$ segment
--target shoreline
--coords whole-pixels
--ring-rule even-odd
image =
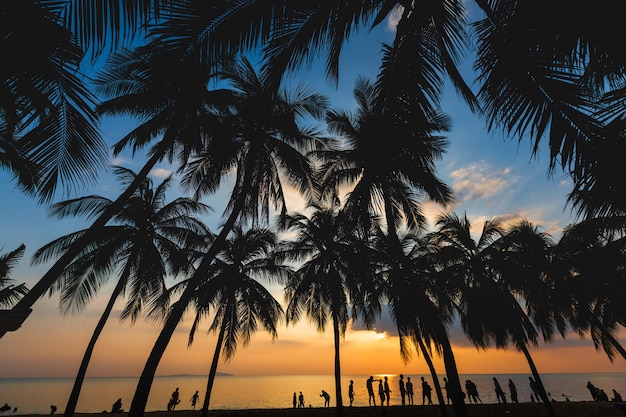
[[[555,417],[626,417],[626,403],[582,401],[584,402],[558,402],[552,403]],[[335,407],[316,407],[312,408],[239,409],[234,410],[220,409],[209,409],[209,417],[329,417],[335,415]],[[516,404],[508,403],[506,404],[467,404],[468,413],[469,417],[548,417],[543,403],[522,403]],[[357,407],[344,406],[344,417],[413,417],[417,414],[421,417],[442,417],[439,407],[435,405],[413,405],[415,406]],[[200,410],[177,410],[173,411],[150,411],[144,413],[144,417],[200,417]],[[100,413],[76,413],[75,417],[93,417],[111,413],[102,412]],[[452,406],[447,406],[448,417],[455,417]],[[25,414],[20,417],[37,417],[51,414]],[[128,412],[116,413],[118,417],[126,417]],[[621,406],[625,411],[620,411],[617,406]],[[54,415],[63,415],[59,413]]]

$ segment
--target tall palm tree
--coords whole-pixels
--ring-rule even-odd
[[[445,213],[438,217],[433,238],[438,247],[438,257],[442,267],[441,274],[444,284],[458,291],[458,309],[464,331],[476,346],[486,348],[493,344],[500,349],[512,344],[523,353],[539,388],[540,397],[544,403],[548,415],[555,416],[537,369],[528,349],[529,344],[537,345],[539,334],[537,328],[529,316],[524,310],[516,296],[524,296],[522,289],[529,289],[530,284],[537,286],[543,276],[546,266],[542,259],[548,255],[543,235],[537,238],[545,244],[540,252],[531,254],[522,250],[513,257],[509,256],[513,244],[505,239],[505,230],[497,220],[486,221],[478,239],[474,240],[471,234],[471,225],[466,216],[459,218],[455,213]],[[544,323],[539,322],[545,338],[549,339],[553,325],[548,321]],[[507,263],[513,264],[514,259],[518,261],[516,266],[521,272]],[[533,262],[540,262],[539,267]]]
[[[356,114],[340,111],[329,112],[327,118],[329,131],[335,134],[345,142],[345,146],[314,153],[322,162],[322,195],[335,195],[348,188],[343,209],[356,222],[368,222],[375,216],[381,216],[387,236],[388,255],[399,256],[402,252],[400,240],[397,235],[397,228],[402,218],[408,229],[417,230],[426,223],[420,205],[423,195],[443,205],[452,199],[452,192],[435,174],[434,161],[442,155],[446,143],[443,137],[436,136],[434,132],[447,130],[447,118],[433,110],[429,103],[422,103],[423,97],[414,95],[380,96],[380,91],[392,87],[389,73],[384,73],[375,85],[363,78],[358,79],[353,92],[358,105]],[[450,389],[458,415],[466,415],[458,373],[452,356],[447,356],[446,367],[450,376]],[[381,137],[387,138],[384,148],[379,146]],[[389,265],[399,266],[395,259]],[[429,354],[422,350],[423,355]]]
[[[208,378],[201,416],[207,417],[212,389],[220,356],[227,361],[235,355],[238,344],[248,345],[259,324],[275,338],[277,337],[277,324],[283,319],[283,310],[280,304],[257,279],[263,279],[269,282],[283,282],[290,270],[274,263],[272,251],[276,244],[276,235],[268,229],[253,228],[245,231],[238,225],[233,230],[209,271],[208,275],[196,289],[192,303],[195,314],[189,337],[190,346],[203,318],[210,316],[213,310],[213,318],[209,331],[219,333]],[[186,280],[178,286],[189,285]],[[172,288],[176,293],[179,288]]]
[[[207,274],[216,255],[221,250],[227,236],[238,221],[250,220],[254,223],[267,219],[271,209],[275,209],[283,217],[287,211],[287,203],[284,192],[287,183],[308,198],[314,194],[313,166],[305,153],[324,145],[315,129],[299,127],[304,118],[308,123],[323,116],[326,106],[325,98],[305,88],[296,89],[292,96],[285,91],[278,92],[266,84],[264,74],[258,75],[252,65],[243,59],[221,75],[232,87],[233,105],[223,116],[222,124],[228,127],[212,136],[199,156],[189,163],[182,184],[195,191],[197,197],[213,192],[217,189],[225,177],[234,173],[234,185],[225,213],[227,218],[221,230],[200,263],[190,282],[172,308],[142,371],[129,412],[130,417],[138,417],[143,414],[157,366],[174,331],[194,293],[194,289]]]
[[[88,344],[82,360],[64,413],[66,417],[74,415],[84,378],[96,343],[108,319],[117,299],[128,291],[128,301],[121,315],[122,319],[130,318],[133,323],[139,316],[144,306],[154,304],[165,290],[165,276],[189,272],[190,256],[187,250],[202,243],[209,230],[193,216],[203,214],[208,208],[203,204],[183,197],[166,204],[165,194],[171,182],[171,176],[154,189],[150,180],[144,180],[142,187],[134,193],[114,219],[114,224],[105,227],[102,233],[85,245],[81,239],[86,232],[81,230],[56,239],[35,252],[32,262],[39,263],[65,252],[72,245],[81,244],[80,253],[64,272],[60,282],[62,310],[66,313],[79,312],[114,274],[119,274],[115,287]],[[97,216],[114,202],[101,196],[88,196],[56,203],[51,208],[51,215],[58,217],[73,215]],[[116,167],[115,172],[122,184],[129,184],[136,177],[135,173],[123,167]]]
[[[355,300],[361,289],[361,282],[372,278],[367,261],[369,253],[363,239],[338,213],[337,208],[311,204],[309,216],[299,213],[288,216],[285,224],[287,233],[295,233],[294,237],[277,250],[277,257],[295,263],[297,269],[285,286],[285,297],[288,304],[286,312],[287,323],[298,322],[304,314],[313,322],[319,332],[324,332],[330,318],[333,333],[334,347],[334,364],[336,411],[337,416],[344,416],[341,382],[340,340],[344,337],[349,318],[348,310],[351,300]],[[358,314],[358,308],[352,314]]]

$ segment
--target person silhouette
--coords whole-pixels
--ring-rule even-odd
[[[387,406],[389,406],[390,398],[390,394],[391,392],[388,381],[388,377],[386,375],[384,378],[384,390]]]
[[[168,404],[168,411],[173,411],[178,403],[180,403],[179,394],[179,389],[178,386],[172,394],[170,400]]]
[[[376,398],[374,393],[373,384],[373,376],[371,376],[367,379],[366,383],[366,387],[368,392],[368,401],[370,406],[372,406],[372,402],[375,407],[376,405]]]
[[[350,406],[354,405],[353,404],[354,398],[355,395],[354,392],[353,380],[350,380],[350,385],[349,383],[348,391]]]
[[[123,411],[122,406],[122,402],[121,398],[118,398],[113,404],[112,406],[111,413],[119,413]]]
[[[532,394],[537,401],[539,401],[540,395],[539,397],[539,392],[538,387],[536,382],[533,378],[529,376],[529,384],[531,391]],[[531,397],[532,400],[532,395]]]
[[[446,377],[443,377],[444,385],[444,390],[446,391],[447,403],[448,404],[450,404],[451,398],[449,391],[449,383]]]
[[[195,411],[195,407],[199,398],[199,391],[197,390],[191,398],[190,402],[191,402],[192,407]],[[295,406],[295,392],[294,394],[294,408]]]
[[[427,404],[433,404],[432,401],[432,397],[431,393],[432,389],[424,377],[421,377],[422,384],[422,395],[423,405],[425,405],[427,399]]]
[[[50,405],[50,410],[51,410],[50,414],[54,414],[57,410],[57,407],[54,405]]]
[[[385,392],[382,379],[379,379],[378,392],[381,402],[381,406],[384,406],[385,400]]]
[[[299,397],[298,407],[300,408],[304,408],[305,406],[304,397],[302,391],[301,392],[300,390],[298,399]]]
[[[508,381],[508,385],[511,397],[511,401],[514,403],[518,403],[518,396],[517,392],[516,387],[512,379],[509,379]]]
[[[324,398],[324,407],[326,407],[330,406],[330,396],[324,389],[319,396]]]
[[[612,389],[613,394],[613,398],[611,398],[611,401],[617,402],[621,402],[623,401],[622,396],[615,390],[617,389]]]
[[[501,403],[506,404],[506,398],[505,394],[500,385],[496,377],[493,377],[494,387],[496,396],[498,403]]]
[[[409,406],[410,405],[414,405],[413,399],[414,397],[413,384],[410,377],[407,377],[406,388],[407,398]]]
[[[403,374],[400,374],[399,377],[399,388],[401,399],[401,405],[404,406],[405,406],[405,400],[406,392],[405,383],[403,378],[404,378]]]
[[[297,408],[297,395],[295,391],[293,394],[293,408]]]

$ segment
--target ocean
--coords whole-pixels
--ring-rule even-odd
[[[324,398],[320,396],[322,390],[326,390],[331,396],[331,406],[335,405],[334,377],[330,375],[231,376],[216,376],[209,409],[259,409],[292,407],[293,393],[302,391],[306,406],[319,407],[324,406]],[[56,414],[62,414],[73,385],[73,378],[13,378],[0,380],[0,405],[9,404],[12,409],[1,414],[5,416],[25,414],[50,414],[50,404],[57,407]],[[626,373],[600,373],[596,374],[542,374],[542,382],[555,401],[591,401],[592,397],[586,387],[588,381],[605,391],[610,398],[614,388],[626,398]],[[111,406],[120,397],[125,411],[130,404],[139,378],[132,377],[107,377],[103,378],[86,378],[77,407],[78,413],[98,413],[111,410]],[[201,408],[207,383],[207,376],[180,375],[155,377],[147,405],[146,411],[166,410],[168,400],[175,389],[179,388],[181,402],[176,409],[191,409],[191,398],[197,389],[200,396],[196,409]],[[509,401],[508,379],[512,379],[516,386],[520,402],[530,402],[529,374],[461,374],[461,382],[470,379],[476,384],[480,397],[484,403],[497,403],[492,377],[496,377],[503,388]],[[368,399],[365,382],[369,375],[342,375],[342,396],[345,407],[349,404],[347,392],[349,381],[354,380],[355,398],[353,406],[368,406]],[[432,378],[425,374],[419,375],[405,374],[405,379],[410,376],[414,386],[416,406],[422,404],[420,381],[422,375],[432,385]],[[398,375],[388,375],[391,391],[391,405],[399,405]],[[374,375],[374,379],[382,379],[384,375]],[[438,403],[433,390],[433,403]]]

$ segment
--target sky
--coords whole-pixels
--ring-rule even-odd
[[[536,156],[531,156],[529,140],[517,141],[498,132],[488,133],[484,121],[471,113],[465,103],[447,86],[441,108],[452,117],[452,131],[445,133],[450,144],[443,159],[437,165],[438,174],[455,192],[455,202],[447,209],[461,215],[466,214],[478,233],[483,221],[496,217],[508,225],[524,218],[530,220],[557,240],[563,227],[576,220],[565,203],[572,182],[558,171],[549,177],[547,151],[543,147]],[[63,316],[58,309],[58,294],[45,295],[33,307],[33,312],[20,329],[6,334],[0,341],[0,378],[35,377],[75,377],[85,348],[112,290],[111,284],[102,289],[101,295],[76,316]],[[234,358],[228,364],[221,361],[218,370],[238,375],[329,374],[333,373],[333,341],[331,328],[320,334],[306,319],[294,324],[280,326],[277,340],[260,331],[255,334],[248,346],[240,346]],[[16,282],[32,287],[52,264],[30,266],[30,256],[38,248],[57,237],[87,227],[87,223],[79,219],[52,220],[47,216],[45,207],[16,190],[9,174],[0,171],[0,253],[6,253],[25,243],[27,252],[11,276]],[[406,362],[400,358],[398,339],[388,315],[384,315],[372,330],[365,329],[360,323],[351,323],[341,344],[342,372],[348,374],[416,374],[429,372],[423,358],[416,353]],[[86,376],[138,376],[160,330],[160,325],[140,319],[134,324],[118,321],[124,302],[119,299],[96,347]],[[291,77],[293,82],[304,82],[324,91],[330,96],[333,107],[345,109],[354,105],[352,90],[357,76],[364,75],[374,79],[380,60],[380,42],[390,42],[393,36],[393,20],[368,33],[353,38],[344,50],[341,61],[339,85],[336,89],[324,79],[322,66],[316,65]],[[602,351],[596,351],[590,339],[569,333],[565,340],[559,339],[530,350],[540,373],[582,372],[626,372],[626,363],[618,357],[613,364]],[[179,325],[157,370],[158,375],[185,374],[208,374],[215,345],[215,335],[206,333],[210,322],[204,323],[191,346],[187,344],[191,318],[186,317]],[[477,350],[456,327],[451,330],[454,353],[460,373],[530,373],[524,355],[516,351]],[[58,198],[63,199],[93,194],[114,198],[120,189],[111,174],[103,173],[92,187]],[[107,144],[113,144],[132,127],[127,120],[106,120],[101,128]],[[221,222],[220,217],[227,191],[221,190],[203,202],[215,207],[215,212],[204,220],[214,231]],[[138,171],[144,162],[140,156],[123,154],[108,161]],[[163,164],[150,174],[156,182],[171,173],[171,167]],[[431,222],[444,208],[427,202],[424,208]],[[292,197],[289,209],[295,211],[303,210],[302,200]],[[467,82],[472,82],[471,61],[462,66]],[[435,366],[439,373],[445,372],[441,359],[434,356]],[[280,288],[272,288],[275,298],[284,301]],[[626,333],[622,332],[621,342],[626,344]]]

